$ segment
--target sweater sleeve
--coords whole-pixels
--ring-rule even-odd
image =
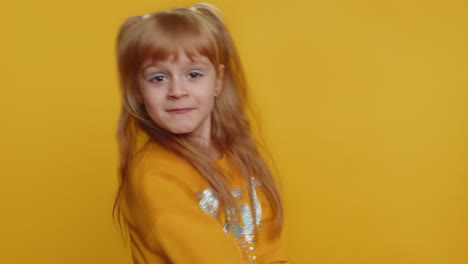
[[[264,213],[262,232],[259,236],[258,249],[257,247],[258,260],[258,264],[291,264],[296,263],[295,257],[287,255],[286,245],[287,241],[283,231],[278,237],[274,236],[275,224],[273,214],[271,208],[268,203],[264,200],[262,206]]]
[[[214,264],[224,263],[229,264],[238,264],[245,263],[240,256],[234,244],[225,234],[217,219],[204,213],[200,208],[196,197],[193,193],[193,184],[187,174],[160,169],[152,171],[141,171],[132,178],[130,185],[131,198],[129,203],[134,220],[133,224],[147,249],[143,254],[156,254],[156,252],[164,252],[170,263],[181,264],[191,264],[195,263]]]
[[[269,241],[264,241],[265,245],[259,247],[258,252],[258,260],[259,260],[258,264],[291,264],[295,263],[295,258],[286,254],[285,244],[281,235],[278,239],[272,239]]]

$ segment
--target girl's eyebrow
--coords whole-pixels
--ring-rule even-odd
[[[203,60],[196,60],[192,61],[191,65],[192,63],[192,65],[201,64],[206,66],[210,64],[209,63]]]
[[[199,59],[191,59],[184,64],[184,66],[189,66],[201,64],[201,65],[205,65],[205,66],[209,64],[208,61],[201,59],[197,58]]]
[[[142,68],[143,70],[144,71],[148,69],[148,68],[157,67],[163,64],[162,62],[151,62],[153,63],[148,63]]]
[[[203,60],[191,60],[187,62],[182,65],[186,67],[192,66],[196,65],[195,66],[199,65],[208,66],[209,64],[207,61]],[[150,68],[157,68],[164,65],[166,63],[164,62],[159,61],[154,63],[149,63],[145,66],[143,67],[143,71],[145,71],[149,69]]]

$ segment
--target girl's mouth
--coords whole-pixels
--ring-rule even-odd
[[[177,114],[183,114],[189,112],[193,110],[193,108],[176,108],[172,109],[166,110],[167,112]]]

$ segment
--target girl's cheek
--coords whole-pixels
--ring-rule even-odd
[[[156,100],[164,97],[164,93],[163,89],[160,89],[160,87],[150,87],[152,88],[148,89],[147,95],[154,100]]]

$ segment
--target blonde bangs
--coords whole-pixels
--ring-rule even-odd
[[[181,50],[191,59],[197,56],[206,56],[214,65],[218,65],[222,61],[220,49],[221,49],[220,41],[215,36],[215,32],[211,25],[196,16],[199,14],[194,13],[190,16],[178,14],[182,11],[164,12],[148,19],[147,23],[141,33],[142,34],[141,41],[136,49],[140,51],[137,61],[140,69],[145,62],[154,62],[166,60],[173,55],[175,60]]]

